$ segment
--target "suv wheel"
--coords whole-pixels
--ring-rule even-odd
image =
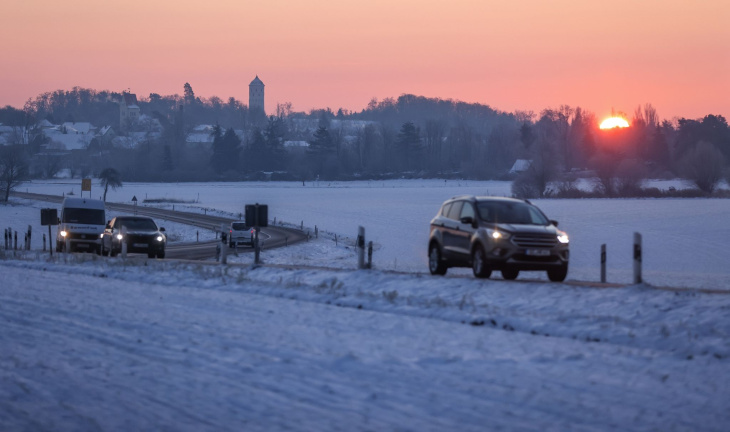
[[[550,281],[556,282],[560,282],[564,281],[567,275],[568,269],[568,265],[564,265],[554,269],[547,270],[547,274]]]
[[[447,271],[447,265],[443,262],[440,249],[435,243],[430,246],[429,251],[429,269],[431,274],[436,275],[444,275]]]
[[[472,267],[474,276],[478,278],[488,278],[491,276],[492,270],[490,269],[486,260],[486,254],[482,246],[478,245],[474,248],[472,254]]]
[[[518,277],[519,273],[519,270],[511,269],[504,269],[506,270],[501,270],[502,277],[506,280],[514,280]]]

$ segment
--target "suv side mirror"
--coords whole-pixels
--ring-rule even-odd
[[[550,220],[550,223],[556,227],[558,226],[558,221],[554,220]]]
[[[460,219],[460,223],[472,225],[474,224],[474,218],[470,216],[467,216]]]
[[[160,227],[159,230],[161,232],[165,232],[165,228],[164,227]]]

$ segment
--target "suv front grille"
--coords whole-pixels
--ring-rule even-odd
[[[517,234],[513,236],[512,241],[516,246],[527,248],[550,248],[555,247],[557,243],[557,237],[553,234]]]

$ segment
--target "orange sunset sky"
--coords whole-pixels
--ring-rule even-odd
[[[248,85],[257,73],[266,85],[266,108],[271,114],[277,102],[292,102],[295,112],[327,107],[360,111],[374,98],[396,97],[404,93],[482,103],[504,111],[539,110],[564,104],[580,106],[604,118],[613,109],[631,114],[639,104],[652,103],[661,118],[695,118],[710,114],[730,115],[730,0],[687,1],[554,1],[388,0],[384,1],[180,0],[0,0],[0,105],[22,107],[25,101],[43,92],[80,86],[100,90],[122,91],[128,89],[142,98],[153,92],[165,95],[182,94],[185,81],[190,83],[198,97],[234,97],[248,104]]]

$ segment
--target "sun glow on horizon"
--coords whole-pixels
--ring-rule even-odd
[[[620,117],[611,117],[604,120],[600,125],[600,129],[604,129],[623,128],[629,127],[628,121]]]

